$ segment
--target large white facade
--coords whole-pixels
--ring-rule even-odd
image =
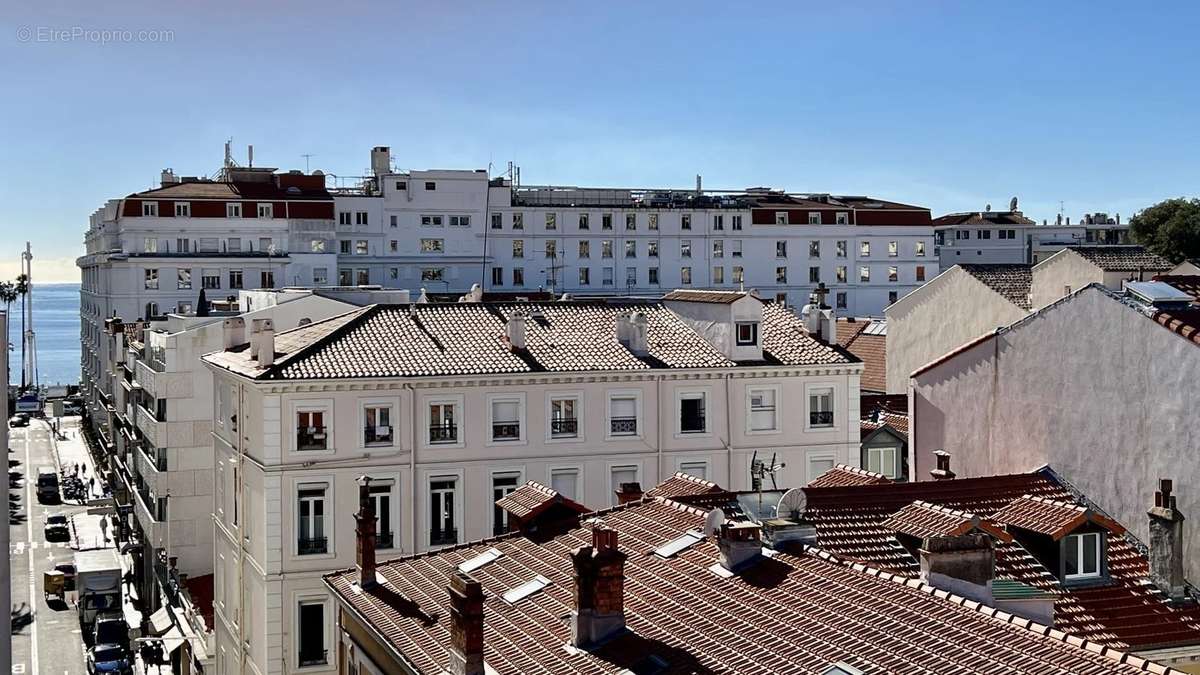
[[[1131,243],[1128,224],[1121,224],[1119,215],[1113,218],[1104,213],[1087,214],[1074,226],[1068,217],[1064,223],[1061,218],[1054,224],[1039,224],[1027,218],[1019,211],[981,211],[983,212],[949,214],[933,220],[938,257],[942,269],[948,269],[956,264],[1036,264],[1068,246],[1127,245]]]

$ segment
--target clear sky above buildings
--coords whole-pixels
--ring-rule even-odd
[[[1183,3],[1043,2],[684,3],[243,1],[155,2],[8,2],[0,11],[2,62],[0,232],[0,277],[13,276],[21,238],[31,238],[45,277],[76,278],[71,260],[81,252],[88,215],[106,200],[152,186],[165,166],[183,175],[212,174],[220,165],[224,140],[233,137],[239,161],[252,142],[257,165],[304,169],[307,152],[313,168],[344,176],[364,173],[371,145],[389,144],[400,168],[491,168],[498,174],[511,159],[522,166],[523,182],[610,186],[692,186],[698,172],[713,189],[766,185],[792,190],[862,193],[930,206],[934,213],[1005,206],[1014,194],[1032,218],[1054,218],[1062,201],[1069,216],[1100,210],[1127,216],[1158,199],[1200,192],[1197,118],[1200,5]]]

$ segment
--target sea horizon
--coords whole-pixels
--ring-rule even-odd
[[[80,282],[35,282],[33,290],[33,318],[37,355],[37,381],[43,385],[78,384],[80,371],[80,333],[79,294]],[[6,308],[0,304],[0,310],[8,309],[9,315],[9,384],[20,384],[22,379],[21,332],[21,301],[16,301]]]

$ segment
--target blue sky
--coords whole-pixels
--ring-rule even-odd
[[[1132,3],[902,3],[621,3],[617,2],[401,3],[274,1],[6,3],[0,45],[6,95],[1,105],[0,231],[17,235],[0,242],[0,276],[11,276],[21,239],[29,237],[50,278],[70,277],[89,214],[107,199],[150,186],[164,166],[190,176],[218,169],[225,139],[233,137],[240,158],[253,142],[257,164],[301,169],[309,152],[313,167],[337,174],[362,174],[372,145],[388,144],[400,168],[501,168],[515,159],[526,183],[691,186],[697,173],[714,189],[766,185],[795,190],[862,193],[929,206],[936,213],[1005,205],[1014,194],[1032,218],[1054,218],[1062,201],[1069,216],[1100,210],[1127,215],[1164,197],[1195,194],[1200,171],[1196,120],[1200,6],[1157,2],[1152,13]],[[171,42],[45,41],[47,28],[174,31]]]

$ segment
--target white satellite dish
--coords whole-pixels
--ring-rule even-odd
[[[721,526],[725,523],[726,517],[722,509],[718,508],[714,508],[706,515],[703,533],[707,536],[713,536],[720,532]]]
[[[790,489],[782,495],[776,507],[776,517],[781,518],[797,518],[803,515],[806,509],[807,501],[807,496],[803,489],[804,488],[796,487]]]

